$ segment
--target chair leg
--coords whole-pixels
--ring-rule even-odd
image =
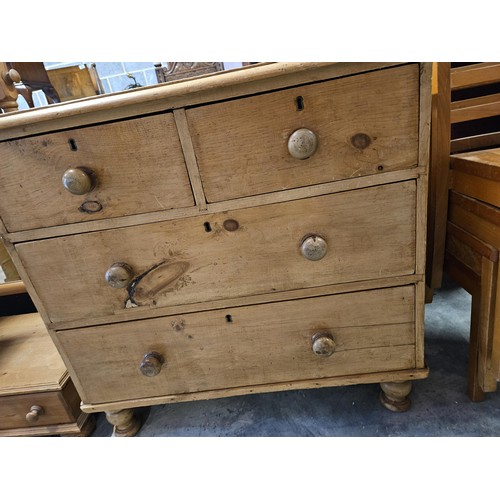
[[[470,332],[469,356],[468,365],[468,387],[467,391],[470,399],[475,402],[479,402],[484,400],[484,393],[479,384],[478,366],[479,344],[479,334],[481,310],[480,291],[478,291],[479,293],[472,294],[472,306]]]

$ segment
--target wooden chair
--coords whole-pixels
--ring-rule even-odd
[[[436,67],[436,98],[434,102],[431,149],[431,170],[429,198],[429,214],[432,226],[428,239],[427,283],[430,291],[440,286],[443,269],[472,296],[468,384],[468,395],[474,401],[482,401],[485,392],[495,392],[500,375],[500,293],[498,263],[500,244],[500,147],[500,63],[465,64],[454,67],[440,62]]]

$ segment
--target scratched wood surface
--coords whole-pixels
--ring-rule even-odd
[[[284,203],[142,226],[63,237],[16,245],[17,252],[46,311],[52,322],[97,318],[123,310],[127,299],[140,307],[151,308],[224,299],[338,283],[413,274],[415,270],[415,180]],[[129,290],[109,288],[104,279],[105,271],[115,262],[126,262],[134,269],[135,283]],[[319,233],[328,243],[327,255],[318,261],[307,260],[299,250],[304,236]]]
[[[417,164],[418,143],[419,67],[415,64],[246,98],[187,109],[186,114],[207,198],[211,202],[356,177],[409,168]],[[288,137],[298,128],[307,128],[318,136],[318,148],[315,154],[306,160],[295,159],[288,153]],[[297,100],[300,95],[303,109],[299,109]]]
[[[161,115],[78,129],[0,143],[0,182],[2,189],[0,200],[0,211],[3,222],[9,232],[36,228],[62,225],[75,222],[83,222],[134,214],[158,211],[195,205],[179,140],[172,113]],[[87,195],[80,196],[72,195],[64,189],[61,179],[66,169],[80,166],[89,167],[97,175],[97,186]],[[92,213],[81,210],[88,205]],[[96,201],[103,208],[97,211]]]
[[[124,399],[193,392],[295,380],[380,372],[414,368],[414,286],[407,286],[292,301],[165,317],[136,322],[57,332],[59,339],[73,361],[73,378],[82,382],[81,394],[84,401],[107,402]],[[320,358],[312,352],[311,339],[317,330],[329,330],[337,346],[331,358]],[[155,350],[166,359],[159,374],[153,377],[146,377],[140,373],[139,366],[144,355]]]

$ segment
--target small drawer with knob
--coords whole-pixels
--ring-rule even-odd
[[[0,397],[0,437],[3,430],[18,429],[41,426],[68,424],[74,422],[78,409],[78,402],[76,398],[72,409],[61,393],[45,391],[40,393],[34,392],[27,394]]]
[[[62,434],[66,435],[79,433],[83,424],[87,419],[82,417],[80,409],[80,399],[73,382],[69,376],[65,365],[50,337],[38,313],[32,313],[0,317],[0,356],[1,360],[0,383],[0,436],[17,436]]]
[[[194,202],[180,141],[172,113],[166,113],[157,115],[39,135],[0,143],[0,183],[2,187],[0,210],[4,224],[9,232],[56,226],[72,223],[193,206]]]
[[[156,223],[17,244],[16,249],[36,291],[53,323],[78,320],[91,321],[121,313],[124,319],[137,308],[151,309],[229,299],[357,281],[394,277],[413,274],[415,270],[416,181],[403,182],[310,198]]]
[[[58,339],[67,356],[72,359],[72,378],[82,381],[81,394],[84,402],[96,403],[166,395],[192,394],[241,387],[332,377],[342,377],[415,368],[415,332],[413,318],[415,289],[413,285],[334,295],[186,314],[58,332]]]
[[[208,202],[214,202],[369,175],[415,167],[417,163],[419,111],[419,64],[410,64],[383,70],[315,83],[187,109],[186,113],[203,184]]]

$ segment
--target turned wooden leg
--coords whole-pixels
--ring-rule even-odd
[[[381,387],[380,400],[383,406],[388,409],[395,412],[403,412],[408,410],[411,405],[411,401],[408,397],[412,388],[412,381],[405,381],[403,382],[385,382],[380,384]]]
[[[123,410],[106,412],[106,417],[109,423],[113,424],[113,435],[119,437],[130,437],[136,435],[141,426],[140,420],[134,415],[134,409],[125,409]]]

